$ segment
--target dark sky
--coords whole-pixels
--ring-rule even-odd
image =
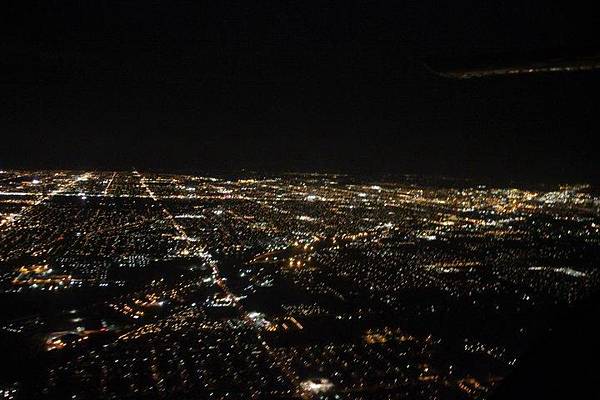
[[[4,25],[2,48],[1,111],[0,168],[23,167],[127,169],[133,166],[146,170],[216,172],[234,172],[241,169],[435,174],[537,181],[594,180],[599,178],[598,149],[591,142],[600,130],[600,72],[583,72],[459,80],[441,77],[427,70],[422,60],[437,58],[476,61],[480,55],[539,52],[547,49],[598,48],[600,41],[598,14],[570,3],[567,7],[549,2],[486,2],[468,1],[360,2],[182,1],[129,1],[109,2],[85,0],[81,1],[48,1],[29,9],[4,7],[10,23]]]

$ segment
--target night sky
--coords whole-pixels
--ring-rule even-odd
[[[531,54],[550,49],[600,48],[599,14],[574,5],[564,6],[543,2],[439,2],[336,2],[164,1],[45,1],[41,7],[4,7],[9,20],[2,42],[1,113],[0,168],[84,168],[183,171],[203,173],[234,172],[243,169],[265,171],[322,171],[364,173],[411,173],[522,181],[593,181],[599,179],[598,148],[591,144],[600,131],[600,72],[557,73],[459,80],[441,77],[426,67],[427,60],[438,59],[477,62],[478,57],[491,54]]]

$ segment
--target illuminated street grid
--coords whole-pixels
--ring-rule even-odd
[[[597,191],[585,184],[531,189],[491,188],[463,182],[420,180],[410,176],[393,182],[372,182],[342,175],[298,174],[233,178],[154,174],[139,172],[51,171],[1,171],[0,176],[0,336],[5,363],[18,360],[13,371],[0,379],[0,395],[4,398],[141,399],[472,399],[485,397],[517,363],[530,338],[545,330],[553,313],[580,300],[600,286],[598,267],[600,251],[600,202]]]

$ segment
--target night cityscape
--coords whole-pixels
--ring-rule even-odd
[[[600,398],[600,327],[600,160],[597,142],[600,125],[600,15],[592,3],[512,1],[274,1],[48,0],[41,2],[4,2],[0,63],[0,400],[591,400]]]
[[[1,398],[128,399],[185,398],[230,399],[473,399],[485,398],[514,369],[533,338],[545,332],[558,312],[585,298],[600,287],[600,196],[590,185],[568,185],[522,189],[474,185],[464,181],[427,179],[409,176],[394,181],[370,181],[342,174],[287,174],[233,178],[129,172],[8,170],[0,172],[0,339],[4,364],[12,366],[0,379]]]

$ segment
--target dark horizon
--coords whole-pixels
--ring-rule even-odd
[[[392,174],[419,174],[507,182],[598,182],[600,177],[593,140],[598,128],[600,74],[596,71],[491,77],[463,81],[433,74],[425,62],[433,58],[473,64],[491,54],[539,54],[546,49],[600,49],[593,13],[586,9],[556,5],[475,5],[463,1],[449,5],[422,4],[413,6],[345,4],[303,8],[299,4],[253,7],[242,4],[199,5],[189,2],[170,7],[132,1],[112,6],[90,2],[54,3],[27,12],[31,26],[15,23],[3,46],[3,66],[9,69],[0,81],[4,93],[0,128],[4,133],[0,169],[26,168],[126,170],[134,166],[142,170],[169,172],[234,173],[242,170]]]

